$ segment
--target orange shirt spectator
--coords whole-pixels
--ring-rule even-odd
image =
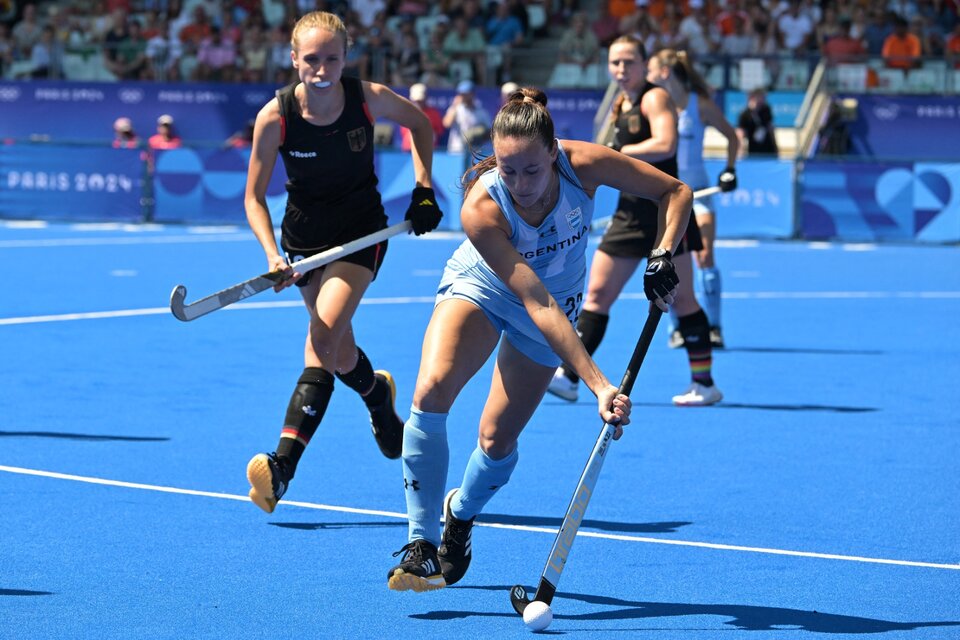
[[[945,43],[945,51],[948,58],[953,60],[955,68],[960,69],[960,22],[955,27],[953,31],[948,37]]]
[[[908,23],[902,18],[898,17],[895,22],[894,31],[885,40],[881,52],[887,67],[907,70],[916,67],[922,54],[922,47],[919,39],[907,31]]]
[[[635,0],[608,0],[608,13],[615,18],[620,19],[634,13],[636,6]]]

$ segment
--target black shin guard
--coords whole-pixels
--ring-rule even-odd
[[[361,395],[367,405],[377,406],[382,403],[386,385],[376,384],[377,380],[370,361],[361,349],[357,346],[357,363],[352,371],[345,373],[335,373],[338,379]]]
[[[292,478],[297,464],[305,448],[316,431],[323,417],[334,389],[334,377],[324,369],[317,367],[306,367],[301,375],[289,402],[280,441],[277,448],[277,455],[289,459]]]
[[[698,351],[702,351],[710,348],[709,333],[710,328],[708,318],[702,309],[692,314],[678,318],[678,328],[684,339],[685,346],[689,349],[691,348]]]
[[[583,310],[580,314],[577,325],[577,331],[585,348],[589,354],[593,354],[599,346],[605,334],[609,319],[609,315]],[[571,380],[576,381],[578,378],[574,372],[565,365],[563,367],[565,375]]]

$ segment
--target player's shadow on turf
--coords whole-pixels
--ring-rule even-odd
[[[581,528],[591,528],[606,531],[626,533],[675,533],[682,527],[692,524],[692,522],[664,522],[642,523],[608,522],[600,520],[584,519],[581,524]],[[562,517],[518,516],[499,514],[479,514],[475,520],[479,523],[484,523],[508,525],[559,527],[563,521]]]
[[[725,400],[708,408],[709,410],[726,409],[748,409],[770,411],[796,411],[848,413],[861,413],[878,412],[879,408],[832,405],[800,404],[770,404],[740,403],[730,402]],[[664,407],[675,408],[674,403],[656,402],[634,402],[633,407]],[[565,401],[550,402],[549,400],[544,400],[543,404],[554,404],[567,405],[572,404]],[[596,406],[592,399],[583,402],[584,405]]]
[[[166,437],[123,436],[119,435],[102,435],[62,432],[34,431],[0,431],[0,437],[32,437],[94,441],[118,441],[141,442],[161,442],[168,441],[171,439]]]
[[[316,530],[339,529],[362,528],[399,527],[408,527],[407,520],[397,520],[395,521],[371,522],[324,522],[304,523],[282,522],[273,522],[267,523],[273,526],[284,528],[302,530]]]
[[[0,596],[32,596],[53,595],[53,592],[39,591],[16,589],[6,589],[0,588]]]
[[[554,607],[562,611],[562,599],[568,599],[608,607],[591,613],[573,614],[554,613],[554,620],[578,621],[637,620],[669,617],[710,615],[726,618],[723,624],[742,630],[757,631],[791,630],[841,634],[860,634],[915,630],[920,628],[960,626],[960,621],[918,622],[896,622],[886,620],[785,608],[730,604],[696,604],[631,601],[619,598],[559,592],[554,597]],[[509,611],[502,613],[455,611],[435,611],[424,614],[415,614],[410,617],[422,619],[445,620],[478,616],[517,617],[515,613]],[[472,589],[502,592],[507,602],[511,586],[455,586],[450,589]],[[570,631],[651,631],[655,628],[623,629],[623,627],[586,629],[579,627]],[[699,627],[691,630],[705,631],[719,630],[719,627]]]

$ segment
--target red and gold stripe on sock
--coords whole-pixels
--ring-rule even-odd
[[[306,447],[309,443],[310,437],[300,433],[297,429],[290,427],[283,427],[280,438],[286,438],[293,439],[299,442],[302,446]]]
[[[706,386],[713,386],[712,373],[712,355],[711,351],[697,353],[693,352],[688,352],[692,380]]]

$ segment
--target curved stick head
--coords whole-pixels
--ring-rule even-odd
[[[522,616],[527,606],[531,601],[525,588],[520,585],[515,585],[511,590],[510,597],[512,606],[517,613]]]
[[[179,320],[185,322],[189,320],[184,311],[184,304],[187,292],[185,285],[177,285],[172,291],[170,299],[170,306],[172,314]]]

